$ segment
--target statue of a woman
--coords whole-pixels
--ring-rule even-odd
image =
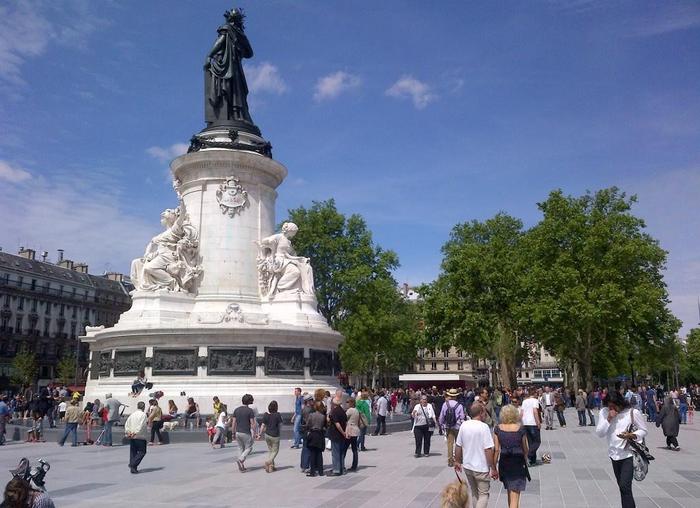
[[[291,239],[297,234],[298,228],[294,223],[288,222],[283,224],[281,232],[262,239],[259,245],[261,253],[258,259],[258,264],[262,294],[272,299],[276,294],[289,293],[298,293],[310,295],[314,295],[313,271],[308,258],[297,256],[291,243]]]
[[[166,229],[151,240],[146,248],[144,256],[132,262],[131,271],[131,280],[137,290],[152,291],[162,289],[173,291],[192,292],[192,283],[201,274],[201,269],[197,265],[198,233],[195,227],[190,224],[186,215],[178,209],[166,209],[161,215],[161,223]]]
[[[220,127],[225,128],[234,128],[250,132],[259,136],[260,131],[254,124],[250,116],[247,100],[248,88],[242,65],[242,59],[253,57],[253,50],[244,32],[244,27],[243,23],[244,15],[240,9],[233,9],[223,14],[227,22],[217,30],[219,35],[207,56],[204,64],[205,84],[205,120],[208,128]]]

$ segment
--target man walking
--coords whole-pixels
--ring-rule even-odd
[[[554,395],[551,391],[551,389],[549,386],[545,386],[543,396],[542,394],[541,402],[544,407],[545,430],[553,430],[554,405],[555,401]]]
[[[456,440],[456,446],[454,462],[454,467],[457,472],[463,471],[469,484],[472,495],[476,500],[475,508],[487,508],[488,504],[490,484],[490,479],[499,479],[494,460],[494,443],[490,428],[483,420],[485,412],[484,405],[475,402],[470,409],[471,420],[464,421],[459,430]]]
[[[537,398],[536,392],[533,388],[530,392],[529,397],[522,402],[521,410],[522,412],[522,423],[523,427],[527,433],[528,445],[528,457],[530,466],[536,466],[537,452],[541,442],[541,437],[540,432],[541,426],[540,413],[539,415],[540,404]]]
[[[365,439],[369,426],[371,423],[371,411],[368,399],[369,396],[366,390],[361,391],[360,399],[356,401],[356,409],[361,413],[360,428],[360,434],[358,438],[358,446],[361,451],[367,451],[365,444]]]
[[[294,439],[291,448],[297,449],[301,447],[302,437],[301,429],[302,421],[301,414],[302,412],[303,400],[301,392],[302,392],[301,388],[297,387],[294,391],[295,410],[292,419],[294,435]]]
[[[130,415],[126,421],[124,428],[126,437],[130,439],[130,452],[129,469],[132,474],[137,474],[139,465],[147,452],[147,417],[145,413],[145,402],[139,401],[137,405],[137,410]]]
[[[458,389],[450,389],[445,392],[446,400],[442,406],[439,415],[439,424],[446,434],[447,442],[448,467],[454,467],[454,458],[453,454],[455,441],[461,426],[465,419],[465,414],[463,406],[456,400],[459,395]]]
[[[113,398],[111,393],[107,393],[105,396],[106,399],[105,404],[105,410],[107,410],[107,418],[104,424],[104,434],[101,441],[103,446],[112,446],[112,428],[115,423],[119,421],[121,416],[119,412],[120,408],[123,404],[115,398]]]
[[[65,431],[58,443],[60,446],[64,446],[66,440],[69,434],[73,434],[71,446],[75,447],[78,446],[77,441],[77,428],[82,419],[82,412],[78,406],[78,401],[73,399],[66,410],[65,419]]]
[[[236,461],[240,472],[246,472],[245,461],[248,455],[252,452],[253,444],[253,435],[257,433],[257,427],[253,410],[248,406],[254,402],[253,396],[249,394],[245,394],[242,398],[242,405],[234,410],[232,421],[232,434],[238,445],[239,449],[239,457]]]
[[[388,411],[389,401],[384,391],[381,391],[378,398],[376,402],[377,414],[377,421],[375,431],[372,435],[374,436],[386,434],[386,418]]]

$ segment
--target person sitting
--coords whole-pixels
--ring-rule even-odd
[[[129,395],[136,398],[141,392],[149,384],[145,374],[145,370],[140,370],[137,378],[132,384],[132,393]]]
[[[187,400],[188,405],[185,413],[185,427],[190,419],[194,420],[196,428],[200,428],[200,410],[198,405],[191,396]]]

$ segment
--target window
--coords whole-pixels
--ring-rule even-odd
[[[425,371],[425,361],[423,360],[422,359],[419,363],[419,370],[424,371]]]
[[[530,377],[529,374],[530,373],[526,371],[525,373],[525,377],[528,378]]]
[[[46,337],[48,337],[50,333],[50,329],[51,321],[50,317],[46,317],[44,320],[44,331],[43,335]]]
[[[17,316],[16,320],[15,329],[15,333],[21,333],[22,330],[22,326],[23,316]]]
[[[38,301],[35,299],[31,299],[31,308],[32,312],[37,312]]]
[[[32,279],[30,288],[33,292],[36,288],[37,279],[36,281],[36,279]]]
[[[461,371],[464,370],[464,362],[460,360],[460,361],[457,362],[457,370]]]
[[[19,297],[18,304],[18,310],[23,310],[24,308],[24,297]]]
[[[449,357],[449,349],[445,349],[444,351],[443,349],[443,357],[445,358]]]
[[[461,357],[460,358],[463,356],[462,351],[458,349],[456,352],[457,357]]]
[[[432,349],[431,354],[431,355],[434,359],[436,356],[436,349]]]
[[[443,370],[447,371],[450,370],[449,363],[449,361],[444,361]]]
[[[59,316],[63,317],[65,314],[65,304],[60,304],[60,307]]]
[[[431,370],[435,371],[436,369],[437,371],[437,363],[436,361],[432,361],[431,364]]]

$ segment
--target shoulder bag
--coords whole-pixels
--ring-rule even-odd
[[[426,413],[422,405],[421,406],[421,410],[423,413],[427,423],[428,423],[429,429],[434,429],[436,425],[435,419],[432,417],[428,418]]]
[[[643,438],[641,442],[634,440],[627,440],[633,454],[633,468],[634,466],[633,476],[636,481],[643,481],[648,472],[648,465],[650,461],[654,459],[649,450]],[[638,430],[634,422],[634,409],[630,409],[630,416],[631,422],[626,432],[631,433]]]

